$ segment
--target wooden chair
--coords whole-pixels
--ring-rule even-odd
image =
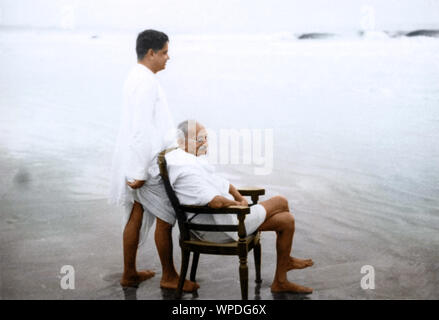
[[[187,273],[190,257],[190,253],[193,252],[193,258],[190,276],[190,281],[195,281],[198,262],[200,254],[231,255],[237,255],[239,258],[239,273],[242,299],[248,299],[248,274],[247,255],[253,248],[256,273],[256,283],[261,283],[261,256],[260,233],[257,231],[247,236],[244,222],[246,214],[250,214],[250,208],[242,206],[231,206],[224,208],[215,209],[207,206],[196,206],[180,205],[179,201],[170,183],[168,175],[166,159],[165,158],[166,153],[175,149],[175,148],[162,151],[158,157],[158,162],[161,174],[167,194],[175,211],[180,231],[180,237],[179,241],[182,252],[182,258],[180,278],[175,298],[180,299],[182,295],[183,286]],[[188,219],[186,213],[203,214],[236,214],[239,222],[239,225],[212,225],[191,223],[191,219]],[[219,243],[196,240],[191,235],[191,230],[218,232],[238,232],[239,240],[226,243]],[[266,190],[258,188],[243,188],[237,190],[244,196],[250,196],[252,201],[251,206],[257,203],[260,195],[264,195]]]

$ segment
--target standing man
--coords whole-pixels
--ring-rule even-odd
[[[120,129],[113,160],[110,199],[111,203],[122,206],[124,211],[123,222],[124,227],[123,238],[124,270],[122,278],[120,282],[123,287],[136,286],[143,281],[153,277],[155,273],[150,270],[137,271],[136,266],[137,249],[144,241],[155,219],[154,207],[148,210],[148,206],[157,205],[148,202],[148,180],[150,176],[149,169],[155,162],[155,156],[163,149],[176,146],[176,140],[175,127],[172,116],[169,110],[164,92],[156,77],[156,73],[164,69],[169,58],[168,51],[168,36],[162,32],[151,30],[145,30],[138,35],[136,43],[136,50],[138,62],[133,68],[126,79],[123,91],[123,109]],[[172,240],[171,235],[172,225],[157,218],[157,225],[155,237],[158,251],[163,267],[164,263],[168,270],[173,268],[174,272],[171,277],[179,279],[172,262]],[[169,272],[161,277],[169,276]],[[167,257],[165,262],[161,257]],[[157,185],[156,181],[151,184]],[[195,286],[189,287],[194,290]]]

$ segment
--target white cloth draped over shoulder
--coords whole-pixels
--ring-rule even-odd
[[[138,200],[135,193],[125,182],[132,180],[147,180],[151,177],[149,170],[155,160],[155,156],[163,149],[177,146],[176,139],[176,130],[172,115],[169,110],[164,92],[157,79],[155,74],[144,65],[136,64],[129,73],[123,88],[123,108],[121,118],[121,124],[116,144],[112,165],[112,172],[109,202],[123,207],[124,212],[123,219],[123,228],[129,219],[134,199]],[[139,244],[142,244],[147,235],[147,231],[154,221],[154,217],[149,214],[144,214],[143,218]]]

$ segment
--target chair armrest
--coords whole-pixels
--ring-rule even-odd
[[[220,208],[212,208],[208,206],[180,205],[180,209],[181,209],[186,212],[201,214],[241,214],[239,213],[249,214],[250,212],[250,208],[246,206],[232,206]]]
[[[251,196],[251,199],[253,203],[250,205],[254,205],[257,204],[259,200],[259,196],[265,194],[265,189],[254,187],[242,187],[237,189],[240,194],[244,196]]]
[[[240,194],[244,196],[257,196],[264,195],[265,193],[265,189],[261,188],[253,187],[241,187],[237,189]]]

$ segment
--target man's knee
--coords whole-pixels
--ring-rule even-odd
[[[284,223],[285,229],[289,230],[290,231],[294,232],[295,228],[295,221],[294,216],[290,213],[286,213],[284,217]]]
[[[284,196],[280,195],[279,195],[272,198],[276,200],[278,210],[283,211],[289,211],[289,205],[288,201]]]
[[[139,229],[141,224],[142,223],[143,215],[143,208],[141,204],[137,202],[134,202],[132,208],[128,222],[129,224],[133,224],[137,226],[138,226]]]
[[[156,230],[158,230],[168,232],[172,231],[172,225],[159,218],[157,218],[156,221]]]

